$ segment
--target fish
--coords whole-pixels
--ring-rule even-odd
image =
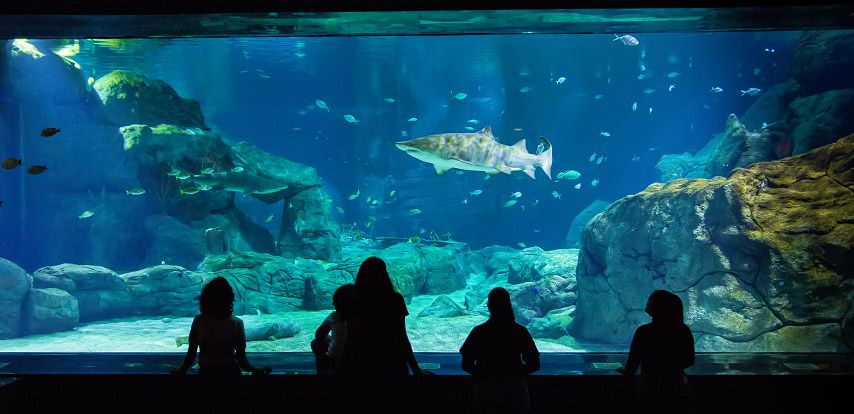
[[[511,194],[511,197],[516,198],[518,198],[522,196],[522,193],[518,191]]]
[[[758,76],[761,72],[761,68],[757,67],[755,67],[753,71],[754,76]]]
[[[394,103],[395,101],[395,99],[393,98],[387,97],[389,98],[384,98],[384,101],[390,103]]]
[[[302,51],[296,51],[294,54],[296,57],[301,58],[307,55],[306,54],[306,53]]]
[[[4,159],[2,164],[2,168],[6,170],[11,170],[17,167],[22,165],[22,160],[13,158],[8,158]]]
[[[558,85],[559,85],[563,84],[566,80],[566,78],[562,76],[561,76],[554,82]]]
[[[33,166],[29,168],[28,168],[27,172],[32,175],[37,175],[42,173],[48,169],[45,165],[38,166],[37,164],[37,166]]]
[[[319,108],[327,110],[328,113],[330,110],[327,104],[322,100],[319,100],[319,99],[315,101],[316,106]]]
[[[356,119],[353,115],[347,114],[345,116],[344,114],[344,119],[349,123],[359,123],[360,121]]]
[[[476,125],[480,122],[476,119],[471,119],[466,122],[473,125]]]
[[[621,41],[623,45],[628,46],[635,46],[639,45],[639,41],[633,36],[627,34],[622,36],[619,36],[615,34],[615,39],[614,37],[613,41],[617,41],[617,40]]]
[[[126,195],[132,195],[136,196],[145,194],[146,190],[142,188],[136,187],[126,190]]]
[[[265,79],[271,79],[271,76],[268,74],[264,73],[260,73],[259,72],[258,77]]]
[[[182,188],[179,190],[179,194],[184,195],[191,195],[199,193],[202,189],[198,186],[195,185],[191,186]]]
[[[650,88],[646,88],[648,89],[644,89],[643,93],[646,94],[651,94],[657,91],[655,90],[657,89]]]
[[[605,137],[609,137],[612,135],[609,132],[605,131],[600,131],[599,135]]]
[[[354,200],[360,196],[360,190],[358,187],[356,193],[352,194],[347,198],[350,200]]]
[[[470,126],[467,126],[463,128],[468,131],[472,131],[476,130],[474,128]]]
[[[672,92],[675,88],[676,85],[674,84],[670,84],[668,88],[668,92]]]
[[[527,86],[520,88],[520,92],[523,93],[527,93],[531,91],[533,89],[530,87]]]
[[[403,130],[401,132],[401,136],[405,137],[409,136],[408,135],[407,131]]]
[[[223,191],[241,192],[245,195],[252,194],[273,194],[287,189],[289,185],[267,178],[260,177],[256,175],[230,172],[222,172],[205,175],[195,175],[189,179],[198,185],[210,185],[212,190]]]
[[[459,100],[463,100],[464,99],[468,96],[466,93],[461,92],[456,94],[453,97],[453,99]]]
[[[507,207],[511,207],[517,203],[517,200],[513,199],[514,200],[510,200],[503,204],[505,205],[502,206]]]
[[[416,117],[412,117],[407,120],[409,122],[416,122],[418,119]]]
[[[182,171],[173,167],[172,167],[170,171],[166,174],[169,176],[176,176],[182,172]]]
[[[396,194],[396,190],[391,190],[389,193],[389,197],[392,197]]]
[[[653,108],[651,107],[649,107],[649,113],[651,114],[653,112]]]
[[[481,130],[473,133],[454,133],[436,134],[396,143],[396,147],[417,159],[432,164],[437,174],[441,175],[453,168],[472,171],[481,171],[490,174],[504,173],[509,175],[514,171],[522,171],[531,178],[535,179],[535,168],[540,167],[550,179],[553,147],[544,137],[539,138],[548,148],[540,154],[528,154],[525,138],[510,147],[496,141],[492,134],[491,127],[487,126]]]
[[[95,81],[94,77],[89,76],[87,80],[87,85],[91,87],[95,82]]]
[[[596,164],[598,165],[601,164],[604,160],[604,158],[605,157],[601,156],[596,160]]]
[[[543,153],[545,150],[545,144],[541,141],[538,145],[535,153],[538,155]]]
[[[678,77],[682,75],[678,72],[671,72],[667,74],[667,77],[673,79]]]
[[[594,97],[595,100],[599,100],[603,98],[605,96],[602,94],[596,94]]]
[[[185,180],[193,176],[188,172],[182,172],[184,171],[180,172],[175,176],[175,177],[180,180]]]
[[[632,159],[630,160],[635,162],[640,160],[640,156],[636,155],[635,155],[631,158]]]
[[[271,214],[264,219],[265,223],[270,223],[275,217],[275,215],[273,214]]]
[[[371,203],[372,197],[370,196],[368,196],[366,200],[366,203],[369,204]]]
[[[582,187],[581,183],[579,183],[577,184],[573,187],[577,190],[581,188]]]
[[[746,90],[740,90],[741,94],[741,96],[749,95],[750,96],[754,96],[758,95],[761,91],[761,89],[753,87],[750,88]]]
[[[575,170],[569,170],[558,173],[557,178],[558,179],[574,180],[580,178],[581,174],[581,173]]]
[[[409,210],[410,215],[417,215],[422,213],[422,211],[421,210],[417,208],[414,208]]]
[[[643,74],[639,74],[637,78],[639,80],[643,80],[647,78],[652,77],[652,74],[648,73],[641,73]]]
[[[378,205],[380,203],[379,200],[375,199],[369,204],[376,206],[374,205]]]
[[[93,211],[87,210],[83,212],[78,216],[79,219],[83,219],[91,217],[95,214]]]
[[[525,243],[521,242],[518,242],[517,245],[521,248],[525,248],[527,247]]]
[[[597,155],[598,154],[594,153],[589,157],[589,162],[593,162],[596,159]]]
[[[233,168],[232,167],[231,172],[238,173],[242,173],[244,170],[244,168],[239,166],[237,166]]]
[[[407,239],[407,243],[412,244],[419,244],[421,240],[421,238],[417,236],[412,236]]]
[[[200,174],[209,174],[214,172],[214,169],[209,167],[207,168],[205,168],[200,171]]]
[[[716,93],[720,93],[724,91],[722,88],[715,86],[710,89],[710,92]]]
[[[764,48],[764,51],[767,53],[775,53],[775,49],[773,48]]]
[[[559,193],[556,190],[551,192],[552,196],[556,199],[561,199],[561,194]]]
[[[593,180],[592,180],[590,184],[590,185],[594,187],[597,186],[599,182],[598,178]]]
[[[43,137],[50,137],[55,135],[60,132],[61,132],[61,128],[56,128],[50,127],[52,128],[45,128],[41,130],[40,135]]]
[[[476,190],[469,192],[470,196],[477,196],[483,193],[483,191],[479,189],[476,189]]]
[[[464,204],[468,204],[468,199],[463,199],[462,202]]]
[[[634,102],[632,105],[632,111],[636,111],[638,106],[637,102]]]
[[[345,214],[345,211],[342,207],[338,206],[340,207],[336,207],[336,210],[341,214]]]

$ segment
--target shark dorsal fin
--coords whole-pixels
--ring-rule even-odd
[[[520,150],[524,152],[527,152],[526,139],[523,138],[513,145],[512,147],[516,149]]]
[[[494,139],[491,128],[491,126],[485,126],[485,127],[477,133],[484,135]]]

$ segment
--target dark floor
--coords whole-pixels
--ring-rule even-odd
[[[0,413],[88,413],[269,412],[306,413],[343,411],[330,408],[343,399],[335,384],[313,375],[311,354],[302,353],[252,353],[249,358],[258,366],[272,366],[274,375],[263,377],[246,376],[229,385],[228,392],[214,389],[199,376],[171,376],[166,373],[181,362],[181,354],[0,354]],[[848,412],[854,404],[854,354],[699,354],[690,374],[695,396],[680,412],[713,413],[797,413]],[[639,412],[632,407],[634,382],[613,372],[625,358],[625,354],[547,354],[543,355],[543,370],[529,379],[533,413],[572,412]],[[409,377],[401,386],[407,402],[405,408],[394,411],[405,413],[441,413],[468,412],[474,387],[473,378],[460,373],[458,356],[454,354],[424,353],[417,355],[419,362],[437,375],[426,377]],[[346,412],[366,412],[360,407],[350,407]]]

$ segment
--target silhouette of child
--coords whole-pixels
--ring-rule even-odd
[[[639,327],[634,334],[626,367],[617,371],[629,376],[634,376],[639,366],[641,370],[639,395],[644,408],[658,410],[679,409],[678,405],[685,404],[681,400],[690,396],[689,384],[683,370],[693,365],[695,360],[694,339],[690,330],[684,323],[682,300],[676,295],[664,290],[656,290],[650,295],[645,310],[652,318],[652,322]]]
[[[200,348],[199,361],[199,374],[209,376],[241,376],[241,368],[253,374],[267,374],[271,372],[271,368],[256,368],[249,363],[246,357],[246,341],[243,321],[233,315],[234,292],[225,278],[217,277],[204,286],[200,298],[200,314],[194,318],[189,335],[189,349],[182,365],[172,373],[185,374],[195,361],[197,349]]]
[[[315,338],[310,344],[316,360],[317,374],[334,374],[338,368],[342,356],[347,335],[347,324],[346,319],[352,312],[356,298],[356,286],[352,284],[345,284],[338,288],[333,295],[333,305],[336,309],[328,315],[317,329],[315,333]]]
[[[484,323],[475,327],[471,332],[460,349],[462,356],[462,369],[476,377],[475,404],[476,412],[491,413],[526,413],[530,406],[527,384],[525,376],[540,369],[539,353],[532,337],[526,328],[515,322],[510,296],[504,288],[498,287],[490,291],[487,304],[491,317]]]

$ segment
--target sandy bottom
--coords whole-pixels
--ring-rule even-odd
[[[87,323],[82,324],[70,331],[36,335],[0,341],[0,352],[186,352],[187,346],[176,347],[176,338],[187,336],[193,317],[178,317],[142,318],[134,317]],[[408,308],[410,314],[407,318],[407,330],[415,352],[457,352],[472,328],[486,320],[485,316],[474,314],[451,318],[417,317],[419,312],[430,305],[438,295],[422,295],[414,298]],[[294,321],[303,328],[295,337],[275,340],[249,342],[247,347],[250,352],[310,352],[309,345],[316,328],[330,311],[306,311],[298,310],[280,314],[239,316],[248,324],[259,321],[270,322]],[[540,352],[597,351],[596,347],[578,344],[572,337],[566,336],[559,339],[535,339]],[[466,290],[461,290],[447,295],[463,306]]]

